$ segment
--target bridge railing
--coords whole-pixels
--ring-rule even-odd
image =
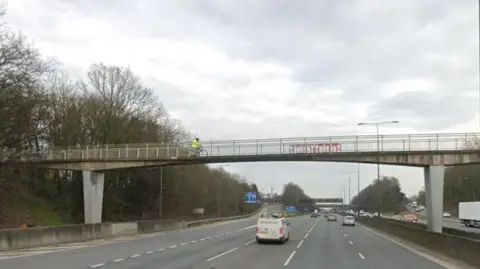
[[[374,135],[356,136],[318,137],[247,140],[213,141],[208,141],[202,143],[209,156],[267,155],[272,154],[335,154],[345,152],[384,152],[433,151],[444,151],[480,148],[479,144],[480,133],[448,133],[446,134],[421,134],[399,135],[383,135],[378,137]],[[186,143],[170,144],[151,143],[103,145],[79,147],[57,148],[52,150],[30,153],[24,158],[34,158],[38,160],[151,160],[187,158],[190,147],[190,142]]]

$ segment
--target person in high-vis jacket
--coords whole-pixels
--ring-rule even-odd
[[[192,148],[194,151],[198,151],[201,147],[201,145],[199,141],[199,138],[195,138],[192,142]]]

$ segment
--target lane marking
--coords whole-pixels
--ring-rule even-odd
[[[206,238],[207,240],[212,239],[212,236]]]
[[[139,254],[135,254],[131,256],[129,257],[131,258],[135,258],[141,256]]]
[[[206,240],[206,238],[202,238],[202,239],[199,240],[202,241]]]
[[[351,241],[348,242],[350,243],[348,244],[353,245],[353,242]]]
[[[347,234],[344,234],[345,237],[347,237]]]
[[[357,254],[361,257],[360,258],[364,260],[366,258],[360,253]]]
[[[148,251],[146,252],[147,256],[148,254],[152,254],[154,252],[152,251]]]
[[[341,232],[343,232],[343,229],[340,229]]]
[[[99,263],[101,264],[96,264],[89,267],[91,268],[95,268],[100,267],[105,265],[105,263]]]
[[[301,240],[297,246],[297,248],[300,248],[304,241],[305,240]]]
[[[236,248],[231,249],[220,254],[206,260],[208,262],[212,261],[213,260],[223,256],[227,254],[237,250],[238,248],[239,247],[234,247]]]
[[[256,239],[252,239],[254,240],[249,241],[243,244],[245,244],[245,246],[250,244],[256,241]]]
[[[169,246],[168,249],[171,249],[179,247],[176,245],[171,245],[173,246]]]
[[[159,248],[161,249],[157,249],[156,252],[160,252],[165,250],[165,248]]]
[[[296,251],[293,251],[284,264],[284,266],[287,266],[293,257],[295,255]]]
[[[192,240],[191,243],[196,243],[198,241],[196,240]]]
[[[189,244],[189,242],[183,242],[185,243],[181,243],[180,246],[184,246]]]
[[[309,233],[308,233],[304,236],[305,240],[309,235]]]
[[[115,263],[120,262],[125,260],[125,258],[118,258],[120,259],[115,259],[114,261]]]

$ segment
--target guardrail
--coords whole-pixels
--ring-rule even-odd
[[[230,220],[242,219],[254,216],[254,215],[258,214],[263,210],[263,206],[262,206],[254,212],[249,214],[243,215],[235,216],[220,218],[216,218],[200,220],[193,221],[187,222],[187,227],[189,228],[217,222],[229,221]]]
[[[401,221],[379,218],[358,218],[357,221],[363,224],[387,233],[402,239],[425,247],[429,249],[474,266],[480,269],[480,256],[478,251],[480,248],[480,241],[469,238],[443,233],[437,233],[428,231],[421,228],[421,224],[407,223]]]
[[[238,216],[192,221],[188,222],[178,219],[137,221],[133,222],[111,223],[85,224],[67,225],[47,227],[20,228],[16,229],[4,229],[0,230],[0,251],[20,249],[42,246],[76,242],[93,240],[118,236],[131,235],[184,229],[216,222],[247,218],[259,213],[264,208],[262,207],[254,212],[249,214]]]
[[[373,135],[314,137],[263,139],[212,141],[207,141],[202,143],[209,156],[235,156],[281,154],[332,154],[346,152],[365,152],[446,151],[463,150],[467,148],[474,149],[478,148],[480,133],[446,133],[442,134],[420,134],[386,135],[377,136]],[[2,152],[5,156],[9,155],[10,159],[46,161],[78,160],[109,160],[113,161],[124,160],[150,160],[188,158],[190,142],[171,144],[148,143],[138,144],[115,144],[109,145],[75,146],[63,148],[57,148],[41,151],[24,152],[16,154],[12,152]]]

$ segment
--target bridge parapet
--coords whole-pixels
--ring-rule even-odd
[[[372,135],[293,138],[236,140],[214,141],[203,142],[203,146],[210,157],[219,156],[280,155],[304,155],[308,154],[323,155],[333,155],[341,153],[363,152],[404,152],[427,151],[458,151],[470,148],[477,148],[478,140],[480,133],[446,133],[442,134],[421,134],[387,135],[378,136]],[[57,148],[45,151],[24,153],[17,160],[24,161],[34,160],[39,161],[89,161],[162,160],[183,159],[188,158],[190,142],[174,144],[144,143],[138,144],[121,144],[75,147]]]

